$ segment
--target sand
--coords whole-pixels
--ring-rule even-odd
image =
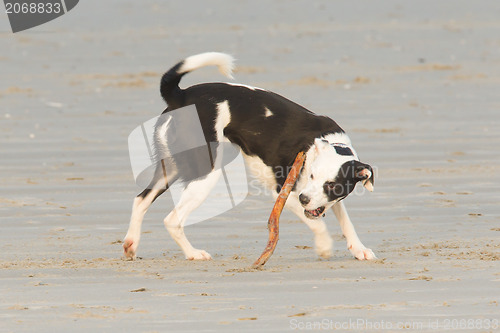
[[[411,2],[390,1],[360,4],[342,1],[249,2],[196,2],[114,1],[81,1],[68,15],[29,31],[12,35],[5,15],[0,22],[0,224],[0,332],[108,332],[112,330],[135,332],[283,332],[292,330],[387,331],[493,331],[499,327],[500,235],[500,166],[498,154],[500,123],[498,88],[500,81],[500,4],[496,1]],[[160,75],[180,58],[205,51],[230,52],[239,60],[235,81],[271,89],[319,113],[331,116],[348,132],[362,160],[376,167],[375,192],[349,196],[345,203],[361,239],[380,259],[370,262],[353,260],[331,211],[325,216],[335,241],[333,258],[320,261],[314,253],[312,233],[289,212],[282,215],[280,240],[273,256],[261,272],[247,269],[265,247],[267,236],[266,222],[274,201],[255,188],[241,205],[224,214],[185,228],[191,243],[212,253],[212,262],[188,262],[163,228],[162,220],[173,206],[168,194],[155,203],[146,216],[138,261],[121,261],[121,242],[127,229],[133,196],[141,190],[134,185],[127,149],[127,135],[141,123],[158,115],[165,108],[157,90]],[[223,79],[215,69],[203,69],[186,77],[182,85]]]

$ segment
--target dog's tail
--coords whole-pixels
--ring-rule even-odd
[[[182,93],[182,91],[178,85],[183,75],[201,67],[210,66],[218,66],[221,73],[227,77],[232,78],[232,73],[234,66],[234,61],[233,57],[227,54],[215,52],[209,52],[191,56],[178,63],[163,75],[161,80],[160,91],[163,98],[167,103],[169,105],[178,103]]]

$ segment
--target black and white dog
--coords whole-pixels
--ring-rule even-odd
[[[297,104],[273,92],[245,85],[228,83],[205,83],[182,89],[178,85],[183,75],[201,67],[215,65],[226,76],[232,78],[233,57],[222,53],[210,52],[189,57],[180,62],[163,75],[161,82],[161,93],[168,106],[164,113],[190,105],[195,105],[200,119],[206,142],[231,142],[239,147],[252,174],[277,195],[286,178],[289,169],[300,151],[306,151],[306,160],[297,182],[286,203],[286,207],[296,214],[314,233],[316,251],[319,256],[327,258],[332,255],[332,239],[322,218],[327,209],[332,208],[346,238],[348,248],[354,257],[360,260],[376,258],[373,252],[362,244],[356,233],[342,201],[354,188],[360,180],[368,190],[373,191],[373,169],[368,165],[360,162],[349,138],[338,124],[328,117],[317,115]],[[219,178],[220,170],[211,169],[203,176],[189,182],[176,206],[165,219],[164,223],[171,236],[181,248],[188,260],[208,260],[212,257],[205,251],[194,248],[185,236],[184,224],[189,214],[206,199]],[[123,244],[125,256],[131,259],[135,257],[140,238],[142,220],[147,210],[156,198],[165,192],[166,188],[150,186],[135,198],[129,229]],[[157,149],[161,150],[165,142],[165,129],[155,131]]]

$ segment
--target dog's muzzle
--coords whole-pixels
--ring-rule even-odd
[[[314,219],[322,216],[325,210],[325,206],[321,206],[314,210],[304,210],[304,215],[308,218]]]

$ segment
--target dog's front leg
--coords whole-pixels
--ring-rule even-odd
[[[311,219],[307,218],[304,214],[304,210],[302,206],[299,201],[298,196],[296,192],[291,192],[287,200],[285,206],[289,209],[294,213],[313,231],[315,238],[315,249],[317,254],[321,257],[326,259],[332,257],[332,251],[333,241],[329,233],[326,225],[324,221],[320,218],[315,219]]]
[[[343,233],[346,238],[347,242],[347,246],[349,250],[357,260],[367,260],[376,259],[376,257],[372,250],[365,247],[360,240],[357,235],[353,225],[348,215],[345,207],[342,201],[336,203],[332,208],[336,217],[340,224]]]

